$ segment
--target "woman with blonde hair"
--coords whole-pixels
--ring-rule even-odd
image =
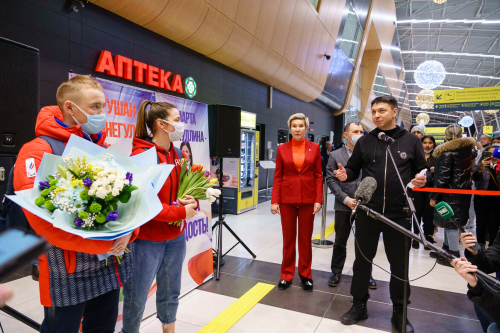
[[[291,284],[295,272],[297,231],[298,235],[299,258],[298,271],[304,291],[313,291],[313,282],[311,273],[312,253],[311,241],[314,223],[314,215],[320,211],[323,202],[322,193],[322,170],[320,148],[318,144],[305,139],[309,124],[309,119],[302,113],[296,113],[289,118],[288,124],[292,137],[290,141],[278,147],[273,187],[271,213],[280,214],[283,234],[283,259],[281,269],[281,277],[277,287],[281,290],[287,289]]]

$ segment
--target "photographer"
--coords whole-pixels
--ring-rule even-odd
[[[468,283],[469,290],[467,295],[472,302],[483,312],[487,315],[492,322],[487,329],[487,333],[495,333],[500,332],[500,311],[497,310],[500,308],[500,294],[494,290],[484,282],[478,279],[476,275],[472,274],[479,269],[488,274],[500,271],[500,238],[498,234],[493,245],[485,250],[475,251],[473,248],[477,241],[475,237],[472,233],[463,233],[461,236],[462,242],[466,248],[465,255],[467,258],[454,259],[451,263],[457,273],[461,275]],[[468,263],[467,259],[471,260]]]

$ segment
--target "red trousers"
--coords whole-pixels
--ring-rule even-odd
[[[298,272],[300,278],[307,278],[311,279],[312,248],[311,241],[314,223],[314,217],[313,212],[314,208],[314,204],[279,204],[283,235],[283,259],[281,269],[281,280],[292,281],[295,271],[297,230],[298,229],[298,244],[299,255]],[[297,219],[298,221],[298,228],[297,228]]]

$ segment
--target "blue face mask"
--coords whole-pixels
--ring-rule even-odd
[[[344,138],[343,141],[344,144],[347,145],[347,139]]]
[[[96,134],[102,131],[106,125],[106,116],[105,114],[101,114],[91,115],[86,112],[79,107],[79,106],[72,102],[70,102],[74,105],[87,117],[87,122],[83,124],[79,123],[77,119],[73,116],[72,115],[73,119],[77,122],[77,124],[81,126],[82,130],[83,131],[88,134]]]

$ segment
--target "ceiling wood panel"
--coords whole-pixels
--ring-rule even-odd
[[[280,0],[267,0],[262,2],[256,29],[255,37],[261,41],[265,44],[269,46],[271,45],[274,32],[276,28],[276,23],[280,5]],[[284,0],[282,1],[288,1]]]
[[[235,22],[244,29],[248,31],[250,34],[255,35],[262,0],[239,0],[237,12]]]
[[[239,0],[210,0],[209,2],[211,6],[218,10],[223,14],[233,21],[235,21],[238,7],[239,3]]]
[[[89,0],[93,3],[115,13],[120,16],[124,17],[133,22],[141,26],[143,26],[152,21],[158,14],[162,12],[170,0],[142,0],[142,10],[138,11],[137,9],[138,5],[136,0]]]
[[[244,57],[250,48],[252,44],[254,37],[244,29],[235,24],[234,23],[233,28],[230,36],[224,45],[220,49],[213,53],[206,55],[213,59],[229,66],[233,65],[235,63]]]
[[[318,51],[321,38],[321,33],[324,29],[323,24],[318,20],[316,20],[314,26],[311,42],[309,48],[304,71],[306,74],[311,75],[314,69],[315,62],[318,55]]]
[[[292,18],[292,23],[289,31],[289,35],[287,39],[286,44],[284,55],[285,59],[296,65],[295,61],[297,54],[297,52],[304,25],[305,18],[308,10],[311,10],[305,0],[297,0]]]
[[[199,50],[198,52],[205,54],[212,54],[223,46],[228,39],[232,31],[234,24],[235,23],[213,7],[209,7],[207,15],[201,26],[196,32],[183,42],[183,45],[189,48]]]
[[[305,70],[305,65],[310,44],[311,44],[311,40],[314,28],[314,24],[317,19],[315,14],[311,9],[307,13],[304,23],[304,28],[303,26],[302,32],[299,43],[298,42],[297,55],[295,61],[296,66],[303,71]]]
[[[292,18],[295,6],[296,1],[303,1],[301,0],[286,0],[280,2],[280,6],[276,24],[277,29],[274,30],[271,48],[279,54],[283,55],[285,50],[286,44],[288,38],[290,26],[292,22]]]

